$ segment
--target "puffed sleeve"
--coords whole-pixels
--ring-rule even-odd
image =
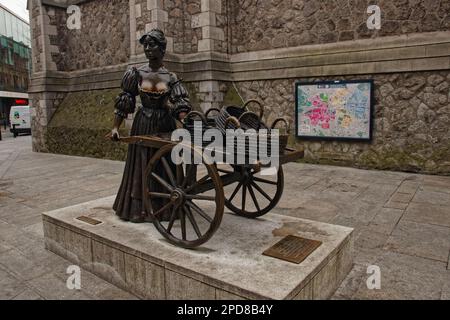
[[[180,113],[185,112],[190,112],[192,109],[191,104],[189,99],[189,95],[187,91],[183,85],[180,78],[179,80],[175,74],[171,73],[171,92],[170,101],[173,106],[172,112],[172,116],[178,119]]]
[[[138,70],[134,67],[133,67],[124,74],[121,85],[122,91],[116,99],[115,104],[115,113],[125,119],[129,113],[134,113],[136,104],[136,98],[135,98],[138,94],[139,74]]]

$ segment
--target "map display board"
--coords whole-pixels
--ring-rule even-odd
[[[308,83],[296,82],[296,131],[297,137],[340,140],[364,140],[369,141],[372,137],[372,114],[373,80],[360,80],[356,81],[340,81]]]

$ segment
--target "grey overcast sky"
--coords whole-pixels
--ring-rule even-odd
[[[1,4],[6,7],[24,20],[29,21],[29,15],[27,10],[26,9],[27,4],[27,0],[0,0],[0,4]]]

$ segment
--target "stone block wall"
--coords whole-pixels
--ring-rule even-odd
[[[156,28],[161,29],[166,34],[167,42],[167,52],[171,52],[179,54],[195,53],[199,51],[199,45],[204,39],[204,31],[202,27],[204,23],[205,18],[203,13],[205,8],[202,9],[202,3],[206,3],[206,1],[198,0],[190,0],[186,1],[176,0],[172,1],[154,0],[135,0],[136,22],[136,39],[139,39],[144,33]],[[142,54],[144,49],[136,42],[136,54]]]
[[[38,4],[32,2],[32,6],[29,7],[30,17],[31,35],[32,51],[32,64],[34,72],[38,72],[42,71],[42,67],[41,54],[43,51],[42,35],[41,20],[40,18],[41,14],[41,6],[37,5]]]
[[[118,0],[97,0],[79,4],[81,12],[81,30],[74,29],[70,31],[67,27],[67,19],[69,15],[64,8],[47,7],[49,12],[53,14],[51,20],[57,30],[54,41],[59,50],[53,56],[53,61],[56,63],[58,71],[71,71],[102,67],[126,63],[130,60],[130,44],[129,8],[128,1]]]
[[[369,143],[308,140],[292,137],[290,144],[305,147],[305,161],[312,163],[333,164],[377,169],[446,174],[450,173],[450,71],[423,72],[332,77],[310,78],[301,80],[312,81],[327,80],[374,79],[375,91],[373,133],[373,141]],[[255,98],[263,102],[265,109],[265,120],[269,125],[278,117],[283,116],[288,118],[293,125],[295,121],[293,112],[296,79],[286,79],[282,80],[238,82],[237,88],[245,100]]]
[[[166,37],[171,37],[173,40],[173,45],[172,52],[179,54],[183,54],[188,47],[190,52],[190,46],[197,44],[196,40],[194,43],[185,41],[185,19],[187,18],[187,14],[194,14],[200,11],[199,7],[197,3],[192,3],[187,6],[185,1],[168,1],[164,2],[164,8],[168,15],[168,20],[165,32]]]
[[[192,0],[182,1],[178,0],[176,1],[165,1],[164,5],[169,14],[169,20],[167,29],[167,33],[170,34],[174,37],[174,52],[179,54],[192,53],[197,52],[198,48],[198,42],[202,39],[201,28],[192,28],[192,20],[193,16],[201,13],[201,4],[200,0]]]
[[[263,102],[268,124],[281,115],[287,117],[294,128],[295,103],[294,86],[295,81],[375,79],[374,140],[370,143],[291,139],[290,144],[306,148],[305,161],[358,167],[444,174],[450,174],[449,134],[450,102],[450,0],[265,0],[77,0],[29,0],[33,48],[33,72],[30,88],[33,119],[33,150],[123,159],[124,153],[103,144],[99,131],[76,130],[68,124],[60,123],[67,113],[74,94],[93,98],[117,90],[126,67],[145,64],[146,60],[138,40],[146,32],[154,28],[162,28],[168,40],[166,66],[184,80],[189,91],[194,109],[203,110],[228,104],[241,104],[245,100],[256,98]],[[82,10],[82,30],[69,30],[66,25],[68,4],[76,3]],[[367,7],[373,3],[381,7],[381,30],[368,30],[366,23],[368,18]],[[60,137],[76,135],[83,139],[72,138],[72,148],[65,149]],[[92,112],[96,107],[91,99],[86,104]],[[81,141],[87,141],[89,146],[83,147]],[[55,116],[57,110],[67,111]]]
[[[142,35],[152,29],[157,28],[161,29],[163,31],[167,31],[168,19],[168,13],[164,8],[162,0],[136,0],[134,5],[135,9],[136,29],[136,52],[140,54],[144,52],[142,47],[138,42]],[[173,33],[167,36],[168,44],[167,51],[172,52],[173,50]]]
[[[197,82],[190,82],[185,84],[188,90],[190,95],[190,99],[194,109],[200,111],[205,112],[211,108],[221,108],[225,103],[234,104],[231,102],[236,102],[236,100],[226,99],[226,94],[231,91],[232,84],[230,82],[220,81],[201,81]]]
[[[396,1],[384,0],[369,1],[365,0],[253,0],[240,0],[238,5],[230,5],[231,11],[232,53],[315,44],[336,42],[422,32],[450,30],[450,0],[400,0]],[[381,7],[382,28],[379,30],[368,30],[366,23],[369,16],[366,9],[373,4]]]

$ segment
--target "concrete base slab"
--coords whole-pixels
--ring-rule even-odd
[[[106,280],[144,299],[326,299],[331,296],[351,269],[353,262],[352,251],[353,244],[352,229],[308,220],[271,214],[256,220],[250,220],[225,213],[221,226],[209,242],[194,250],[188,250],[176,247],[168,243],[151,224],[135,224],[119,221],[111,208],[115,197],[108,197],[78,205],[44,213],[43,218],[46,248],[54,252]],[[321,241],[321,245],[301,263],[297,264],[262,255],[264,251],[286,236],[290,234]],[[96,226],[76,219],[81,216],[88,216],[102,222]]]

